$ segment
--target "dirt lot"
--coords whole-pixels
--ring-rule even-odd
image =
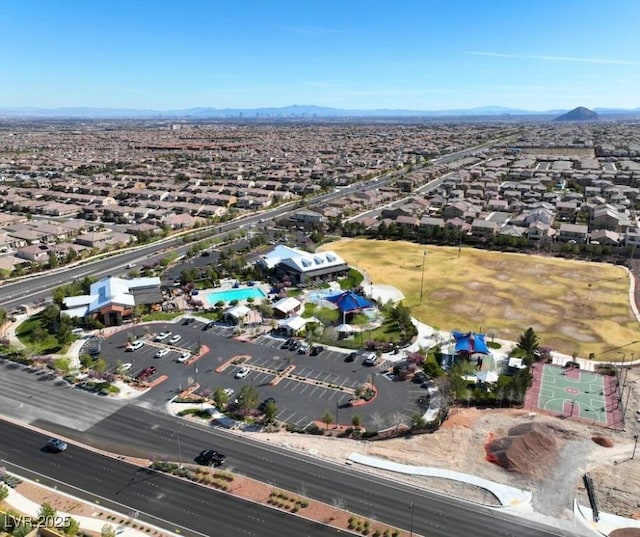
[[[540,337],[541,343],[569,356],[575,352],[585,359],[591,352],[604,361],[620,359],[615,352],[604,352],[624,344],[625,350],[640,356],[640,344],[627,345],[640,339],[640,330],[629,304],[629,276],[624,268],[602,263],[592,263],[532,255],[503,253],[463,247],[459,257],[457,248],[420,245],[401,241],[379,241],[359,239],[348,239],[324,245],[323,249],[334,250],[350,264],[366,272],[374,283],[394,285],[406,296],[405,304],[416,318],[429,325],[443,330],[482,331],[501,339],[516,341],[527,327],[533,327]],[[421,285],[425,297],[419,305]]]
[[[577,497],[585,505],[590,505],[582,484],[582,475],[588,471],[593,478],[602,510],[628,517],[640,515],[640,449],[633,460],[634,435],[640,434],[640,424],[636,420],[636,410],[640,408],[640,367],[628,372],[629,394],[626,431],[618,432],[539,414],[533,416],[524,410],[508,409],[496,410],[454,409],[441,429],[434,434],[377,442],[361,442],[334,438],[284,434],[256,435],[260,439],[293,449],[342,462],[352,453],[361,453],[409,464],[453,469],[477,475],[487,479],[534,491],[534,508],[542,514],[568,517],[573,499]],[[534,422],[547,428],[556,441],[555,451],[531,454],[526,473],[510,471],[486,460],[485,444],[492,437],[503,437],[513,426]],[[441,490],[491,504],[491,498],[481,491],[455,486],[443,480],[386,473],[391,477],[408,481],[416,486]],[[613,447],[602,447],[593,441],[594,436],[604,437],[612,441]]]

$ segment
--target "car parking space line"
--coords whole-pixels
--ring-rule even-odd
[[[316,391],[319,389],[319,386],[316,385],[312,391],[311,390],[310,395],[313,395],[315,392]]]
[[[322,371],[317,371],[312,369],[311,372],[317,374],[309,374],[308,376],[315,379],[318,379],[322,373]]]
[[[311,421],[307,416],[304,416],[294,422],[295,425],[299,427],[300,427],[300,423],[305,423],[305,426],[312,422]]]
[[[282,419],[281,417],[282,413],[279,414],[278,418],[280,421],[289,422],[296,414],[295,410],[294,412],[291,413],[286,419]]]
[[[297,384],[302,385],[302,389],[300,390],[300,394],[304,393],[309,387],[310,385],[306,383],[300,382],[299,382],[295,384]]]

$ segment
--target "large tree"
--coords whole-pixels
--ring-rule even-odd
[[[536,333],[532,327],[529,327],[521,336],[517,346],[523,351],[525,352],[526,358],[529,364],[533,363],[534,354],[539,348],[539,339]]]

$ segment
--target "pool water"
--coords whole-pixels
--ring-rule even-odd
[[[227,290],[210,292],[205,295],[209,303],[213,305],[219,301],[231,302],[231,301],[236,300],[241,301],[249,298],[262,299],[266,297],[265,293],[260,288],[252,287],[247,288],[231,289]]]

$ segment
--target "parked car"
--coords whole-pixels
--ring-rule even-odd
[[[169,354],[170,350],[165,348],[160,348],[162,349],[158,349],[154,356],[156,358],[161,358]]]
[[[321,345],[313,345],[311,348],[310,356],[316,356],[321,353],[325,350],[325,347]]]
[[[273,397],[269,397],[262,401],[258,407],[259,412],[264,412],[264,411],[269,403],[273,402],[275,405],[276,401],[277,400]]]
[[[121,364],[118,368],[119,372],[122,373],[129,371],[133,366],[133,364],[129,362],[130,363],[125,363]]]
[[[184,318],[183,325],[189,325],[195,322],[197,320],[192,317],[189,317],[185,319]]]
[[[212,328],[216,325],[215,321],[210,321],[203,326],[202,330],[207,330]]]
[[[355,351],[347,355],[344,360],[346,362],[353,362],[358,355],[358,353],[359,352]]]
[[[242,368],[236,372],[235,377],[237,379],[242,379],[246,377],[250,372],[250,369],[245,367]]]
[[[58,453],[67,450],[67,443],[60,439],[56,438],[50,438],[47,443],[47,447],[50,451]]]
[[[176,334],[169,339],[168,343],[171,344],[175,344],[182,340],[182,336],[178,334]]]
[[[295,339],[293,338],[289,338],[285,340],[281,347],[281,349],[289,349],[292,344],[294,343]]]
[[[151,366],[144,369],[137,374],[136,377],[137,380],[144,380],[156,373],[157,369],[153,366]]]
[[[178,357],[176,361],[179,363],[183,363],[189,360],[192,356],[190,352],[185,352],[181,354]]]
[[[424,382],[429,378],[427,374],[423,371],[417,371],[413,376],[413,382],[418,384],[422,384]]]
[[[207,449],[200,452],[195,458],[195,462],[202,465],[213,466],[219,466],[223,464],[226,459],[225,455],[214,450]]]
[[[310,350],[310,346],[307,342],[303,342],[299,344],[297,348],[297,352],[300,354],[308,354],[306,353]]]
[[[228,397],[230,397],[234,394],[234,390],[231,388],[226,388],[223,390],[224,394]]]
[[[142,340],[136,340],[127,345],[127,346],[124,351],[132,352],[137,350],[143,347],[144,345],[144,341]]]
[[[364,354],[364,357],[363,364],[367,366],[373,366],[377,364],[378,359],[377,355],[373,352],[368,352]]]
[[[170,336],[171,336],[172,332],[170,331],[165,331],[156,335],[154,339],[155,341],[159,342],[164,340]]]

